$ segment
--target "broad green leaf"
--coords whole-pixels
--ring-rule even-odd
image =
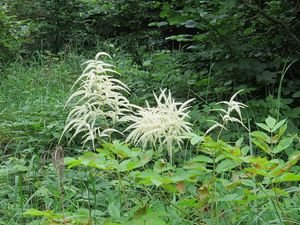
[[[272,183],[290,182],[293,181],[300,181],[300,174],[290,173],[287,172],[278,177],[272,180]]]
[[[121,159],[129,157],[136,157],[139,153],[140,152],[136,152],[131,150],[125,145],[119,141],[118,140],[114,140],[116,141],[113,141],[113,148],[111,150],[121,158]]]
[[[173,11],[169,14],[168,21],[170,24],[171,25],[177,25],[182,24],[189,19],[191,19],[191,16],[187,16],[175,11]]]
[[[32,208],[23,213],[23,215],[37,216],[41,216],[45,217],[49,219],[57,219],[62,218],[62,215],[58,214],[55,214],[53,211],[49,210],[45,211],[41,211],[37,209]]]
[[[245,172],[259,175],[266,177],[268,176],[268,174],[265,170],[261,169],[253,168],[248,168],[244,169]]]
[[[275,126],[276,122],[276,119],[272,118],[274,117],[269,116],[268,117],[265,121],[268,127],[271,129]]]
[[[209,172],[211,171],[207,168],[206,167],[205,163],[193,162],[194,161],[189,161],[185,163],[183,167],[185,169],[189,170],[193,170],[204,171]]]
[[[95,153],[91,152],[87,152],[80,158],[81,160],[81,164],[85,165],[86,167],[91,161],[95,161],[98,157],[98,156],[100,156]]]
[[[137,165],[137,162],[132,162],[132,160],[130,159],[123,161],[118,165],[118,170],[122,172],[127,171],[129,171],[135,168],[133,167]]]
[[[217,173],[220,173],[231,170],[233,168],[237,167],[239,164],[229,159],[226,159],[222,161],[217,165],[216,169]]]
[[[269,132],[271,132],[271,129],[266,125],[262,123],[256,123],[256,125],[265,130]]]
[[[166,164],[168,163],[162,159],[155,161],[154,168],[153,166],[153,171],[156,173],[160,173],[171,169],[171,168],[170,164]]]
[[[274,193],[287,197],[289,197],[289,193],[286,191],[277,187],[273,187],[272,189],[274,192]]]
[[[196,162],[202,162],[213,163],[213,159],[210,158],[210,157],[203,155],[198,155],[200,156],[193,157],[191,160],[191,161]]]
[[[175,40],[180,42],[181,41],[192,41],[192,35],[186,34],[183,34],[179,35],[175,35],[167,37],[166,40]]]
[[[171,10],[171,8],[169,4],[168,3],[164,3],[161,9],[160,16],[162,18],[166,17],[170,14]]]
[[[286,119],[282,120],[275,125],[272,129],[271,132],[276,132],[286,121]]]
[[[226,195],[223,197],[217,200],[218,201],[235,201],[240,200],[244,197],[242,196],[241,196],[235,193]]]
[[[193,20],[188,20],[184,22],[184,26],[187,28],[193,28],[197,26],[199,24]]]
[[[67,165],[71,164],[72,162],[76,160],[75,158],[71,157],[64,157],[64,164]]]
[[[75,159],[73,160],[68,162],[67,167],[68,165],[68,169],[70,169],[74,167],[79,166],[81,165],[82,161],[81,159],[77,159],[76,161]]]
[[[158,211],[153,211],[152,213],[149,209],[146,214],[141,216],[137,216],[128,222],[123,225],[127,225],[162,225],[166,225],[166,224],[162,218],[161,219],[162,213]]]
[[[272,151],[272,153],[276,154],[281,152],[286,149],[293,143],[293,139],[294,139],[293,137],[289,137],[287,138],[283,138],[279,143]]]
[[[289,168],[290,168],[297,163],[300,159],[300,151],[296,151],[299,153],[294,154],[286,164]]]
[[[265,142],[270,143],[271,138],[270,137],[270,136],[263,132],[259,131],[253,131],[255,132],[251,132],[251,134],[252,136],[261,140]]]
[[[159,177],[153,177],[150,179],[153,184],[157,187],[159,187],[162,183],[163,185],[163,182],[161,178]]]
[[[151,150],[143,153],[139,156],[140,160],[140,164],[139,162],[138,167],[144,166],[146,164],[152,159],[153,154],[153,150]]]
[[[118,204],[115,202],[110,202],[108,206],[108,212],[111,217],[115,218],[119,218],[121,214],[120,212],[120,208]]]
[[[197,204],[197,203],[196,199],[192,198],[185,198],[187,199],[182,199],[177,202],[177,205],[181,207],[187,207],[185,206],[191,207]]]
[[[296,164],[297,164],[300,159],[300,153],[299,151],[297,155],[297,153],[290,158],[290,160],[283,165],[278,166],[278,167],[273,169],[272,171],[272,175],[275,176],[277,176],[287,172],[288,171]]]
[[[181,169],[177,169],[176,173],[173,174],[170,178],[171,181],[176,183],[180,181],[186,181],[186,180],[190,181],[194,181],[195,179],[195,177],[199,176],[199,171],[195,170],[186,170],[179,168]]]
[[[161,27],[169,24],[167,23],[169,22],[163,21],[159,22],[153,22],[148,24],[148,26],[154,26]]]
[[[287,123],[286,123],[282,126],[281,126],[278,133],[279,137],[282,136],[285,132],[287,128]]]
[[[194,145],[198,144],[198,143],[203,141],[203,137],[195,134],[192,134],[192,138],[190,140],[191,144]]]
[[[252,142],[258,147],[265,152],[269,154],[270,154],[271,150],[267,143],[265,143],[265,142],[258,139],[252,139]]]
[[[215,162],[219,162],[227,157],[223,154],[220,154],[220,155],[216,157]]]
[[[149,169],[142,172],[134,172],[131,174],[139,179],[139,183],[147,185],[153,185],[153,184],[158,187],[164,183],[170,183],[170,179],[166,177],[164,177],[157,173],[152,170]]]
[[[28,167],[23,165],[15,165],[14,167],[15,171],[24,172],[28,171]]]
[[[248,146],[244,146],[241,150],[241,151],[244,157],[245,156],[246,156],[250,150],[250,147]]]
[[[291,96],[294,98],[300,98],[300,91],[298,91],[296,92]]]
[[[235,143],[235,147],[236,147],[240,148],[244,140],[244,138],[242,137],[238,139]]]

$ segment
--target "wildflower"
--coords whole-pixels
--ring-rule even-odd
[[[243,91],[243,89],[237,92],[231,97],[229,101],[222,101],[216,104],[226,104],[228,107],[227,111],[223,110],[225,109],[216,109],[223,112],[224,112],[226,116],[224,119],[227,120],[232,120],[230,119],[230,115],[233,111],[237,112],[238,115],[240,119],[238,120],[241,121],[242,121],[241,108],[245,108],[248,106],[240,102],[238,102],[234,100],[239,93]],[[234,119],[233,121],[235,121]]]
[[[129,90],[127,86],[119,80],[108,75],[117,72],[113,70],[113,66],[104,62],[99,60],[99,56],[106,56],[110,57],[107,53],[101,52],[96,55],[95,60],[89,60],[83,64],[87,64],[81,76],[74,83],[73,87],[80,83],[79,88],[70,96],[66,104],[67,105],[76,99],[73,109],[70,112],[63,133],[69,132],[73,130],[75,131],[71,137],[70,141],[80,133],[84,133],[83,138],[83,144],[91,140],[94,148],[94,140],[99,137],[107,137],[109,132],[118,132],[117,130],[109,128],[102,130],[103,123],[107,123],[108,120],[117,121],[127,112],[129,111],[129,102],[126,97],[123,96],[121,92],[125,92],[129,93]]]
[[[143,147],[145,147],[149,144],[153,146],[157,146],[155,144],[166,145],[169,155],[171,163],[172,161],[172,147],[174,142],[180,146],[184,139],[183,135],[191,132],[191,124],[185,121],[188,117],[189,118],[187,110],[189,108],[188,105],[193,99],[187,101],[183,103],[175,102],[175,101],[170,92],[170,90],[166,95],[166,89],[161,91],[161,93],[158,97],[155,93],[154,95],[157,106],[152,108],[146,100],[146,108],[136,106],[137,112],[130,116],[125,117],[127,120],[133,122],[125,131],[131,130],[131,133],[127,137],[126,141],[130,141],[136,144],[142,144]]]
[[[227,130],[224,126],[231,122],[236,122],[240,124],[247,130],[249,129],[243,124],[242,119],[241,109],[246,107],[248,106],[244,104],[235,100],[236,96],[241,92],[244,90],[240,90],[234,94],[230,99],[229,101],[223,101],[216,103],[219,104],[223,104],[227,105],[227,110],[223,109],[215,109],[212,111],[219,111],[224,114],[220,114],[220,116],[222,120],[222,124],[218,122],[214,121],[210,121],[214,123],[214,125],[208,129],[205,133],[205,135],[206,135],[213,130],[218,127],[220,127],[222,131],[223,129]],[[237,118],[231,115],[234,111],[235,112],[237,113],[239,118]]]

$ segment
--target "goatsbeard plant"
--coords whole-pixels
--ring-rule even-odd
[[[152,108],[146,100],[146,107],[144,108],[135,105],[136,111],[133,115],[127,116],[126,120],[133,123],[124,131],[131,131],[126,140],[135,144],[141,144],[145,148],[148,144],[154,146],[158,144],[161,146],[166,146],[170,158],[170,162],[172,165],[173,144],[177,144],[179,146],[183,142],[184,134],[192,132],[191,124],[185,121],[189,118],[187,110],[189,108],[188,105],[194,99],[191,99],[183,103],[177,102],[176,103],[169,90],[167,94],[166,88],[165,90],[161,90],[160,96],[154,95],[157,105]]]
[[[73,131],[70,141],[79,134],[83,137],[83,144],[91,141],[95,149],[94,143],[95,139],[109,136],[111,132],[121,132],[109,126],[109,122],[124,121],[133,123],[127,127],[125,131],[130,131],[126,141],[135,144],[140,144],[145,148],[149,145],[153,147],[160,146],[166,148],[172,164],[173,145],[180,146],[187,134],[192,132],[191,124],[185,120],[189,117],[188,113],[189,103],[194,100],[191,99],[183,103],[177,102],[172,96],[170,91],[162,90],[159,96],[154,94],[157,106],[151,107],[146,101],[146,107],[144,108],[130,104],[126,97],[121,92],[129,93],[128,87],[118,79],[113,78],[111,74],[117,73],[111,65],[99,60],[100,55],[110,57],[107,53],[101,52],[96,55],[95,60],[89,60],[83,64],[87,64],[82,74],[76,81],[73,86],[79,85],[79,88],[71,95],[66,104],[67,105],[74,101],[72,109],[69,114],[63,133],[69,132]]]
[[[117,130],[112,128],[108,125],[110,121],[117,122],[129,109],[129,102],[126,97],[122,95],[122,92],[130,93],[128,87],[118,79],[112,77],[112,74],[119,74],[113,69],[113,66],[98,59],[101,56],[106,56],[111,58],[107,53],[101,52],[96,55],[94,60],[90,60],[84,63],[86,66],[82,74],[76,81],[73,86],[73,87],[79,84],[79,88],[69,98],[66,104],[67,106],[71,102],[75,102],[72,109],[69,114],[63,133],[74,131],[70,141],[79,134],[83,135],[83,144],[89,141],[92,141],[94,149],[94,140],[100,137],[109,136],[109,133],[114,132],[118,132]]]
[[[235,122],[241,124],[247,131],[248,129],[244,124],[242,121],[242,118],[241,109],[248,107],[244,104],[235,100],[236,96],[241,92],[244,90],[240,90],[234,94],[233,95],[230,99],[229,101],[222,101],[217,103],[218,105],[220,104],[224,104],[228,107],[227,108],[226,110],[221,108],[215,109],[212,111],[218,111],[220,112],[220,116],[222,120],[222,124],[216,121],[211,120],[209,120],[215,124],[209,128],[206,132],[205,135],[206,135],[218,127],[222,128],[221,129],[218,136],[220,136],[220,134],[223,129],[226,130],[227,130],[225,126],[229,123]],[[238,118],[234,117],[231,113],[236,112],[238,116]]]

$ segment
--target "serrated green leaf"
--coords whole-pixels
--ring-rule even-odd
[[[293,137],[289,137],[287,138],[283,138],[279,143],[272,151],[272,153],[276,154],[281,152],[287,148],[293,143],[293,139],[294,139]]]
[[[271,129],[275,126],[276,122],[276,119],[272,118],[274,117],[269,116],[268,117],[265,121],[267,126]]]
[[[119,218],[121,214],[120,212],[120,208],[116,202],[110,202],[108,206],[108,212],[111,217],[115,218]]]
[[[184,26],[187,28],[193,28],[197,26],[199,24],[193,20],[188,20],[184,22]]]
[[[183,34],[179,35],[175,35],[167,37],[166,40],[175,40],[180,42],[181,41],[192,41],[192,35],[186,34]]]
[[[293,181],[300,181],[300,174],[290,173],[285,173],[280,176],[272,180],[272,183],[290,182]]]
[[[191,139],[190,140],[191,144],[194,145],[198,144],[198,143],[203,141],[203,137],[195,134],[191,134],[193,135]]]
[[[265,170],[261,169],[253,168],[245,168],[244,171],[250,173],[260,175],[266,177],[268,176],[268,174]]]
[[[270,154],[271,150],[268,144],[263,141],[259,139],[252,139],[252,142],[258,147],[265,152],[269,154]]]
[[[286,121],[286,119],[282,120],[275,125],[272,129],[271,132],[276,132]]]
[[[169,22],[163,21],[159,22],[153,22],[148,24],[148,26],[151,26],[149,27],[154,26],[161,27],[169,24],[167,23]]]
[[[240,200],[244,197],[242,196],[241,196],[235,193],[226,195],[223,197],[217,200],[220,201],[235,201]]]
[[[177,205],[181,207],[185,207],[186,206],[191,207],[197,204],[197,203],[196,199],[192,198],[188,198],[184,199],[180,199],[177,203]]]
[[[217,165],[216,169],[217,173],[220,173],[228,171],[238,166],[240,164],[238,163],[237,163],[229,159],[226,159],[222,161]]]
[[[271,132],[271,129],[266,125],[262,123],[256,123],[256,125],[265,130],[269,132]]]
[[[282,126],[281,126],[277,135],[280,137],[284,134],[287,128],[287,123],[286,123]]]
[[[244,140],[244,138],[242,137],[238,139],[235,143],[235,147],[236,147],[240,148]]]
[[[28,209],[25,213],[24,211],[23,215],[37,216],[41,216],[45,217],[49,219],[57,219],[62,218],[62,215],[58,214],[55,214],[53,211],[49,210],[45,211],[41,211],[37,209],[31,208],[32,209]]]
[[[270,138],[271,140],[270,136],[263,132],[259,131],[253,131],[255,132],[251,132],[251,135],[256,138],[262,141],[270,143]]]
[[[163,185],[162,179],[159,177],[153,177],[150,179],[153,184],[157,187],[159,187],[162,183]]]
[[[193,157],[191,160],[191,161],[196,162],[202,162],[213,163],[213,159],[210,158],[210,157],[203,155],[198,155],[200,156]]]
[[[298,91],[296,92],[291,96],[294,98],[300,98],[300,91]]]

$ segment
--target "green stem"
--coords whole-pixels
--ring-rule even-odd
[[[279,84],[277,100],[277,121],[279,120],[280,104],[281,96],[281,92],[283,80],[285,76],[285,75],[289,69],[297,60],[297,59],[292,61],[288,66],[287,63],[289,59],[289,57],[288,57],[285,63],[282,71],[280,80]]]
[[[117,175],[119,183],[119,194],[120,208],[120,215],[122,215],[122,207],[123,201],[122,190],[123,188],[122,181],[119,170],[117,173]]]

